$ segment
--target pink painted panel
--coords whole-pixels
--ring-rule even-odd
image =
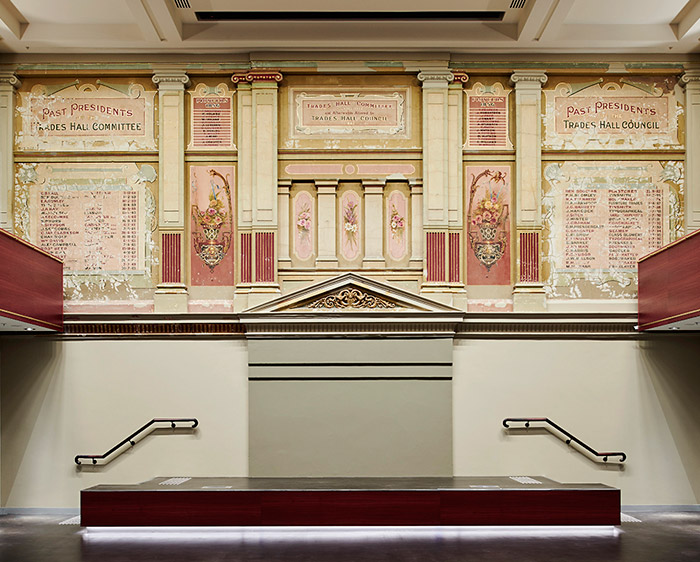
[[[360,209],[360,197],[355,191],[346,191],[341,198],[341,255],[347,260],[351,261],[355,259],[359,256],[361,247],[361,234],[363,230],[361,222]]]
[[[304,191],[297,194],[294,199],[292,223],[294,231],[293,239],[294,241],[294,252],[299,259],[304,260],[311,258],[314,252],[315,224],[315,216],[314,201],[311,195]]]
[[[512,169],[508,166],[468,166],[466,172],[468,191],[467,222],[466,220],[467,238],[466,248],[467,256],[467,283],[473,285],[509,285],[511,281],[511,244],[510,239],[511,227],[510,223],[511,191],[510,174]]]
[[[408,251],[407,237],[408,233],[408,223],[407,219],[408,207],[407,199],[405,195],[399,191],[394,191],[388,196],[386,206],[387,228],[386,237],[389,254],[392,259],[396,260],[400,260],[404,258]]]
[[[256,282],[273,282],[275,270],[274,247],[274,232],[258,232],[255,237],[256,257]]]
[[[234,253],[232,249],[234,216],[232,183],[235,169],[231,166],[194,166],[190,167],[191,238],[191,285],[218,286],[234,285]]]

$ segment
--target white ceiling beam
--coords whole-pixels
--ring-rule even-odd
[[[587,41],[591,47],[606,46],[610,48],[615,48],[620,44],[641,45],[650,45],[661,42],[676,42],[675,35],[668,24],[638,24],[620,25],[566,24],[561,26],[559,32],[556,37],[551,38],[555,40],[565,40],[565,46],[574,45],[578,46],[580,41]]]
[[[154,21],[153,17],[148,8],[144,3],[144,0],[125,0],[134,17],[135,21],[142,33],[144,40],[152,42],[159,42],[164,40]]]
[[[564,23],[569,12],[577,0],[556,0],[554,5],[551,10],[549,16],[544,25],[540,30],[536,38],[538,40],[548,40],[556,35]]]
[[[554,0],[530,0],[526,5],[521,17],[518,22],[517,40],[520,42],[530,42],[536,40],[541,29],[545,26],[550,14]]]
[[[676,24],[672,23],[671,25],[675,32],[677,39],[681,40],[697,25],[700,20],[700,0],[693,0],[688,3],[682,12],[685,12],[681,19]]]
[[[21,39],[27,25],[26,21],[21,19],[21,15],[14,6],[10,0],[0,0],[0,27],[6,28],[12,35],[16,39]]]
[[[165,41],[173,43],[180,43],[183,39],[183,23],[171,0],[147,0],[150,13],[154,19],[154,24],[158,29],[160,34]]]

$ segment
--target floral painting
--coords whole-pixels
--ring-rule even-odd
[[[193,285],[234,285],[233,255],[232,246],[234,217],[232,203],[233,199],[231,183],[235,169],[231,166],[190,166],[191,236],[191,277]]]
[[[294,200],[293,211],[294,247],[294,251],[297,257],[302,260],[306,260],[313,256],[314,248],[314,201],[311,195],[307,191],[303,191],[298,193]]]
[[[477,285],[507,285],[511,283],[510,218],[510,166],[469,166],[466,171],[468,204],[466,224],[467,232],[467,283]]]
[[[408,205],[406,197],[402,192],[396,190],[391,193],[387,199],[387,208],[386,212],[387,220],[387,244],[389,255],[393,260],[400,260],[404,258],[408,252],[407,235],[407,219]]]
[[[346,260],[351,261],[359,257],[361,246],[360,215],[360,197],[355,191],[346,191],[341,198],[341,216],[342,223],[341,230],[341,254]]]

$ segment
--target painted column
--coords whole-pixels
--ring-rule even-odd
[[[316,181],[315,184],[317,192],[318,210],[318,256],[316,260],[316,267],[320,269],[327,268],[338,268],[338,263],[336,245],[336,225],[337,221],[336,212],[336,196],[338,185],[338,180],[330,180],[328,181]]]
[[[13,137],[14,132],[13,127],[15,96],[15,90],[21,86],[21,82],[13,72],[1,72],[0,77],[0,228],[13,232],[12,199],[14,182]]]
[[[700,228],[700,69],[692,69],[685,72],[681,77],[681,82],[685,84],[686,96],[686,105],[685,109],[686,119],[686,137],[685,182],[686,189],[685,202],[685,220],[686,232],[690,232]]]
[[[516,121],[515,128],[516,171],[515,175],[516,199],[516,223],[518,256],[517,279],[513,291],[514,311],[546,311],[546,297],[540,273],[540,241],[542,228],[541,205],[541,108],[542,87],[547,81],[546,73],[531,71],[515,71],[511,77],[511,81],[515,86]]]
[[[278,187],[278,247],[277,251],[278,255],[278,264],[279,268],[287,268],[291,267],[290,246],[290,227],[289,223],[290,211],[290,192],[292,184],[292,180],[278,180]]]
[[[453,72],[454,80],[448,87],[448,207],[447,280],[452,296],[451,306],[467,311],[467,292],[465,288],[463,261],[463,237],[464,217],[463,150],[464,138],[463,130],[464,118],[464,99],[463,86],[468,80],[468,74],[461,72]]]
[[[363,268],[368,269],[381,268],[385,268],[384,249],[384,242],[383,197],[385,185],[385,181],[369,180],[363,180],[365,219],[364,223],[365,231],[365,256],[363,260]]]
[[[238,174],[239,198],[239,231],[241,235],[241,271],[241,280],[245,285],[237,289],[234,304],[234,309],[239,310],[262,303],[280,293],[277,281],[278,196],[277,165],[278,128],[277,124],[278,106],[278,85],[283,76],[277,71],[254,71],[233,75],[232,80],[238,87],[239,120],[238,153],[239,159]]]
[[[418,75],[418,80],[422,81],[423,137],[423,175],[424,187],[423,210],[423,223],[425,235],[425,268],[424,283],[421,289],[421,293],[431,293],[431,298],[451,303],[449,292],[447,268],[447,243],[450,218],[454,218],[455,213],[450,213],[451,190],[450,182],[460,173],[451,171],[450,163],[454,166],[454,151],[450,150],[450,108],[450,98],[449,85],[454,79],[454,74],[445,68],[422,70]]]
[[[424,252],[423,251],[423,187],[422,180],[418,179],[413,179],[409,181],[411,197],[411,252],[410,263],[411,267],[423,267]]]
[[[184,264],[185,220],[188,215],[185,206],[185,164],[184,160],[185,140],[185,128],[184,91],[190,80],[184,71],[176,69],[155,70],[152,80],[158,87],[159,126],[159,229],[161,236],[161,281],[156,290],[154,297],[154,312],[187,312],[187,290],[184,277]]]

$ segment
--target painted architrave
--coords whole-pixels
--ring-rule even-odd
[[[15,137],[16,151],[77,152],[114,152],[157,151],[157,142],[154,135],[154,90],[146,90],[142,84],[131,82],[114,82],[99,80],[82,84],[77,78],[74,82],[59,84],[36,84],[28,91],[20,91],[16,110],[20,118],[20,125]]]
[[[187,150],[194,151],[218,151],[235,150],[234,96],[235,90],[231,91],[226,84],[221,83],[215,86],[209,86],[201,83],[188,93],[190,97],[189,110],[189,120],[190,132]]]
[[[366,138],[381,137],[407,139],[410,135],[408,117],[408,110],[410,106],[410,90],[406,87],[384,88],[336,88],[307,87],[289,89],[290,112],[292,138],[304,138],[313,136],[321,138],[347,137],[354,138]]]
[[[212,165],[190,166],[190,199],[191,213],[190,217],[191,231],[191,285],[229,286],[234,285],[234,270],[235,210],[233,202],[235,201],[235,168],[230,166]]]
[[[466,166],[465,173],[467,187],[466,250],[467,285],[510,285],[511,278],[511,166],[482,165],[480,166]]]
[[[469,90],[465,90],[466,100],[466,141],[463,149],[470,150],[512,150],[513,146],[509,131],[509,95],[512,90],[499,82],[490,85],[486,85],[477,81]]]
[[[654,76],[650,77],[632,77],[615,80],[597,78],[552,82],[553,87],[544,91],[546,103],[543,142],[543,148],[558,150],[631,150],[676,149],[682,148],[683,142],[679,136],[678,117],[681,113],[683,95],[676,76]]]

